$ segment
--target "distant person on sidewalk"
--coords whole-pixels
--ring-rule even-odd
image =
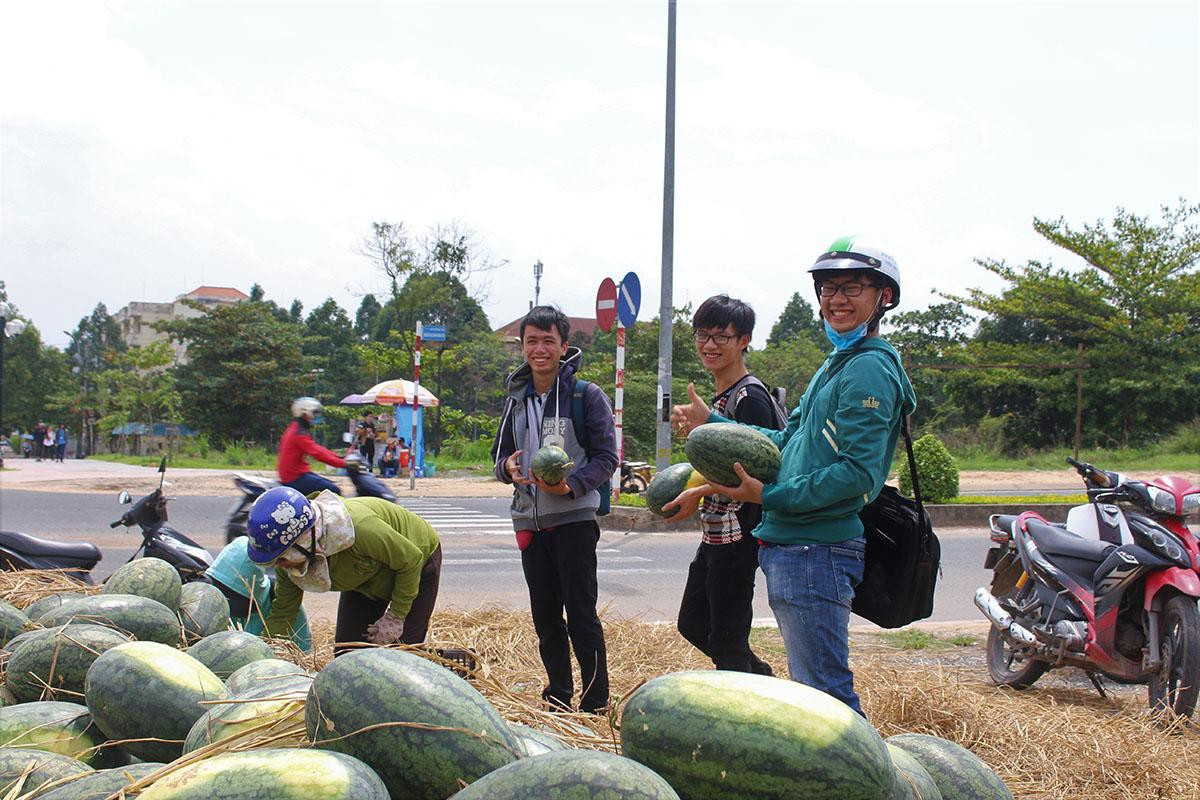
[[[44,440],[46,433],[47,427],[44,422],[39,421],[34,427],[32,431],[32,444],[34,453],[37,461],[42,461],[44,456]]]
[[[56,458],[59,463],[63,463],[64,461],[67,442],[67,431],[64,423],[60,423],[56,431],[54,440],[56,449]]]
[[[281,483],[307,495],[326,489],[340,495],[342,491],[333,482],[312,472],[307,462],[307,457],[311,457],[336,468],[344,468],[346,464],[342,457],[316,443],[312,437],[312,427],[322,420],[323,405],[313,397],[299,397],[292,403],[293,421],[285,431],[280,443],[277,466]]]

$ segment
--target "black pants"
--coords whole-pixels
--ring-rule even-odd
[[[570,708],[574,690],[569,649],[574,648],[583,686],[579,709],[586,712],[599,711],[608,705],[609,691],[606,651],[602,627],[597,612],[598,587],[596,547],[600,534],[598,525],[593,520],[563,525],[551,530],[534,532],[531,543],[521,552],[523,570],[529,591],[532,616],[539,643],[539,652],[548,677],[548,685],[543,692],[543,698],[556,707]]]
[[[375,440],[372,438],[368,438],[363,443],[360,448],[361,453],[367,465],[368,473],[373,471],[375,452]]]
[[[770,675],[771,667],[751,651],[748,640],[753,614],[753,598],[758,557],[758,542],[753,536],[744,535],[740,541],[724,545],[701,543],[690,566],[678,617],[677,630],[694,646],[711,658],[716,668]]]
[[[337,643],[367,642],[367,627],[377,621],[388,608],[391,599],[377,600],[355,591],[341,592],[337,614],[335,638],[335,657],[351,648],[337,647]],[[420,644],[425,641],[439,589],[442,558],[442,551],[440,543],[422,568],[418,592],[408,613],[404,619],[404,627],[400,642],[404,644]]]

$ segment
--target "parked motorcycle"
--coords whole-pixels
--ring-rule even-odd
[[[122,489],[118,496],[119,504],[133,504],[120,518],[110,524],[112,528],[137,525],[141,529],[142,543],[127,560],[143,557],[155,557],[168,562],[177,570],[184,582],[206,580],[205,571],[212,562],[212,557],[205,548],[168,524],[167,498],[163,491],[166,463],[165,456],[159,464],[160,483],[158,488],[134,503],[129,492]],[[24,569],[59,569],[87,583],[92,583],[91,571],[101,559],[101,553],[95,544],[56,542],[16,532],[0,532],[0,568],[11,570]]]
[[[1101,695],[1105,695],[1096,672],[1125,683],[1147,683],[1150,707],[1186,716],[1194,712],[1200,687],[1200,546],[1184,519],[1200,510],[1200,487],[1178,476],[1165,476],[1144,483],[1067,458],[1084,480],[1089,502],[1070,509],[1066,524],[1051,524],[1034,512],[990,518],[992,546],[983,566],[994,571],[990,590],[979,587],[974,603],[992,623],[987,642],[987,666],[994,683],[1020,689],[1027,688],[1049,669],[1066,666],[1083,668]]]
[[[653,477],[652,466],[646,462],[636,461],[632,462],[622,460],[620,466],[620,491],[624,493],[633,494],[645,491]]]

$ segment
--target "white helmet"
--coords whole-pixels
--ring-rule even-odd
[[[893,257],[881,249],[858,241],[857,236],[847,236],[835,240],[808,271],[812,273],[830,272],[844,270],[865,270],[873,272],[882,278],[893,291],[892,301],[884,306],[884,310],[890,310],[898,305],[900,297],[900,275],[897,263]]]
[[[294,400],[291,407],[292,416],[296,418],[304,418],[311,422],[319,415],[323,412],[323,406],[316,398],[305,396]]]

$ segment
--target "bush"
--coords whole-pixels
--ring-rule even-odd
[[[931,434],[926,434],[914,442],[913,447],[914,459],[918,473],[923,502],[937,503],[951,500],[958,496],[959,486],[959,472],[954,459],[940,439]],[[912,483],[906,454],[900,459],[899,476],[900,490],[907,495],[912,496]]]

